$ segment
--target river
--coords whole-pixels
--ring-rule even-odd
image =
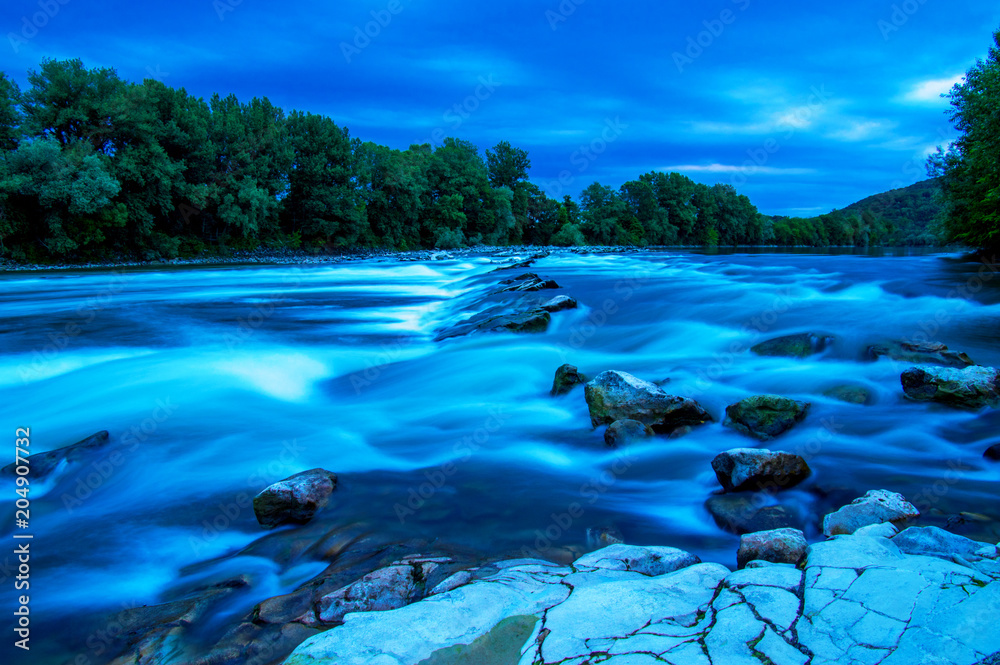
[[[588,530],[613,529],[629,543],[673,545],[734,567],[738,537],[718,528],[703,503],[719,487],[709,463],[718,452],[755,443],[716,422],[675,440],[659,437],[617,451],[604,446],[602,429],[592,430],[582,389],[557,399],[549,395],[555,368],[568,361],[590,376],[614,368],[660,383],[668,393],[694,397],[719,418],[727,405],[752,394],[777,393],[813,402],[809,418],[769,447],[807,453],[813,476],[787,493],[803,513],[811,539],[832,502],[879,487],[899,492],[924,509],[922,521],[995,543],[1000,537],[1000,465],[983,459],[983,450],[1000,440],[1000,412],[968,413],[904,400],[898,378],[905,364],[863,361],[866,346],[883,339],[928,339],[968,353],[979,365],[1000,366],[1000,278],[979,264],[945,253],[905,251],[876,256],[850,254],[641,252],[618,255],[552,254],[530,268],[581,301],[581,309],[557,313],[547,334],[481,335],[434,342],[438,330],[467,318],[499,278],[489,256],[469,255],[422,263],[385,259],[312,266],[220,267],[0,273],[0,420],[12,445],[16,427],[30,428],[34,454],[62,447],[108,429],[117,453],[67,467],[32,485],[30,530],[33,663],[102,662],[103,651],[87,640],[87,617],[160,601],[204,581],[245,573],[251,581],[217,621],[241,615],[262,599],[290,591],[327,567],[316,549],[272,558],[247,500],[269,484],[301,471],[322,466],[340,476],[332,502],[307,529],[317,541],[347,532],[392,541],[421,540],[486,557],[536,553],[562,562],[588,550]],[[805,360],[756,357],[748,347],[767,338],[807,330],[836,335],[834,348]],[[14,608],[14,484],[5,477],[0,494],[1,596]],[[841,403],[821,393],[844,381],[864,385],[876,398],[870,407]]]

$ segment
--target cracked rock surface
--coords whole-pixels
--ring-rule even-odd
[[[393,611],[348,613],[343,625],[308,639],[285,662],[289,665],[325,663],[348,665],[417,665],[423,663],[479,664],[483,645],[504,645],[518,665],[642,665],[660,663],[675,665],[823,665],[837,663],[908,665],[915,663],[979,664],[993,662],[1000,649],[1000,632],[994,626],[1000,611],[1000,569],[995,546],[910,528],[896,545],[891,525],[879,525],[810,546],[803,568],[759,561],[735,573],[718,564],[702,563],[678,550],[618,545],[594,552],[565,567],[533,559],[508,562],[497,575],[474,581]],[[514,627],[534,624],[529,636]]]

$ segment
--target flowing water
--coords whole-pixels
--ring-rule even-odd
[[[315,548],[275,557],[264,544],[293,530],[261,531],[248,500],[268,484],[316,466],[336,472],[341,481],[331,503],[307,529],[317,540],[347,530],[390,541],[418,540],[486,556],[533,554],[565,561],[588,549],[588,529],[615,528],[628,543],[673,545],[732,566],[739,538],[718,528],[703,505],[718,485],[709,463],[722,450],[755,444],[716,422],[675,440],[660,437],[612,451],[591,426],[581,388],[560,399],[548,396],[555,368],[568,361],[590,375],[616,368],[662,384],[669,393],[694,397],[721,420],[725,406],[751,394],[778,393],[814,403],[808,419],[771,446],[807,455],[813,476],[787,493],[805,516],[809,537],[818,537],[818,520],[835,498],[848,500],[876,487],[899,491],[925,510],[922,521],[997,542],[999,465],[981,457],[1000,432],[998,412],[971,413],[904,401],[898,380],[905,363],[863,361],[867,345],[887,338],[929,339],[969,353],[980,365],[1000,366],[1000,278],[979,264],[944,254],[875,257],[804,254],[702,254],[653,252],[622,255],[553,254],[531,268],[580,301],[578,310],[557,313],[547,334],[483,335],[434,342],[438,330],[469,317],[500,278],[487,256],[470,256],[418,263],[386,259],[304,267],[283,266],[2,274],[0,282],[0,420],[12,445],[16,427],[30,427],[32,453],[64,447],[102,429],[111,431],[112,448],[31,485],[31,607],[38,662],[101,662],[104,650],[84,618],[170,598],[199,584],[245,573],[250,581],[218,620],[240,616],[262,599],[288,592],[327,567]],[[836,335],[834,348],[804,360],[756,357],[748,347],[771,337],[808,330]],[[14,485],[8,476],[0,478],[1,595],[13,604]],[[842,382],[864,385],[876,396],[871,406],[850,405],[822,396],[825,390]]]

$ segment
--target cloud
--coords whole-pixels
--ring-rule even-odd
[[[964,82],[965,76],[963,73],[949,78],[927,80],[914,85],[904,96],[905,101],[920,103],[939,102],[942,95],[948,93],[954,85]]]
[[[829,137],[841,141],[852,142],[866,140],[884,132],[890,128],[890,124],[884,121],[872,120],[849,120],[845,127],[834,131],[829,134]]]
[[[751,171],[755,174],[774,175],[804,175],[814,173],[815,169],[803,168],[784,168],[763,166],[733,165],[714,163],[705,165],[679,165],[659,167],[657,170],[665,172],[721,174],[743,173]]]

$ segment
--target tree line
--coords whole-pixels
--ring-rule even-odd
[[[232,95],[204,100],[150,78],[139,84],[123,80],[110,68],[88,68],[75,60],[46,60],[27,76],[29,87],[23,91],[5,74],[0,74],[0,250],[5,257],[31,262],[134,258],[150,260],[265,247],[320,250],[453,248],[475,245],[663,245],[878,244],[894,237],[876,213],[837,213],[809,220],[767,217],[730,185],[703,185],[677,173],[650,172],[615,189],[594,182],[577,198],[553,199],[529,180],[529,153],[504,141],[480,155],[474,143],[450,137],[436,148],[426,144],[399,150],[360,140],[328,117],[300,111],[285,112],[263,97],[242,102]]]

